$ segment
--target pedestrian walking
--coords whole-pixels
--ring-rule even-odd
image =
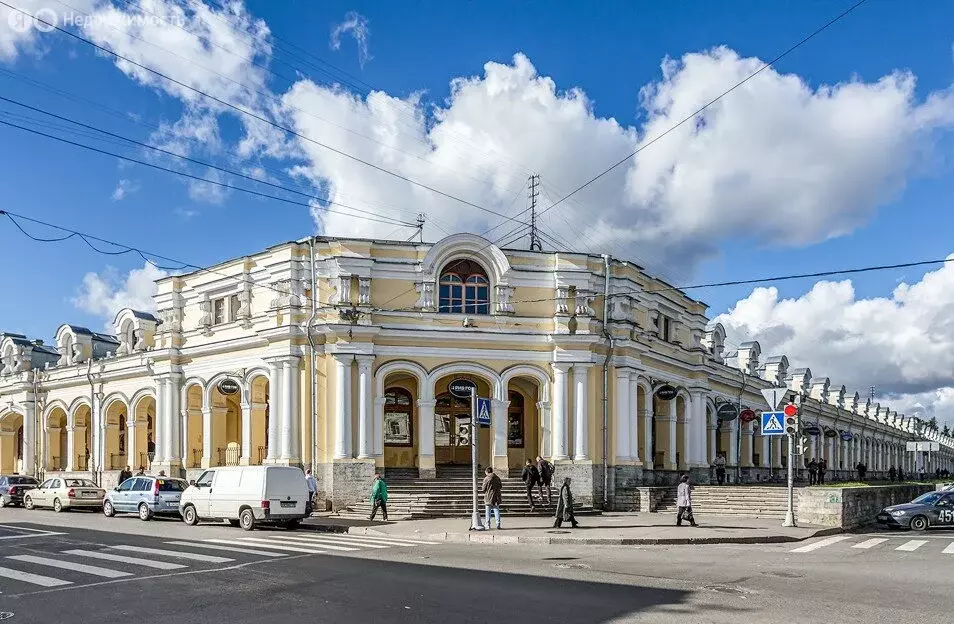
[[[892,464],[889,468],[888,472],[888,476],[890,481],[893,482],[895,481],[897,472],[895,468]]]
[[[692,487],[689,483],[689,476],[684,474],[681,478],[677,490],[677,513],[676,526],[681,526],[684,519],[689,521],[690,525],[694,527],[698,526],[694,519],[692,508],[691,492]]]
[[[816,485],[818,481],[818,463],[816,459],[812,458],[807,465],[809,473],[809,478],[810,482],[809,485]]]
[[[827,462],[825,458],[821,458],[818,463],[818,474],[817,485],[823,485],[825,480],[825,474],[827,470]]]
[[[501,529],[500,508],[502,501],[502,481],[494,472],[493,467],[487,467],[485,471],[486,475],[482,483],[482,491],[484,496],[485,510],[485,526],[490,530],[490,524],[491,514],[493,513],[495,520],[496,529]]]
[[[120,484],[133,476],[130,467],[126,466],[123,470],[120,471],[119,478],[119,482]]]
[[[856,465],[856,469],[858,476],[859,481],[864,481],[864,464],[859,461]]]
[[[540,473],[536,466],[532,463],[530,459],[526,459],[526,464],[522,472],[521,477],[526,485],[527,498],[530,505],[530,510],[532,513],[535,509],[535,505],[533,495],[533,491],[540,481]]]
[[[554,528],[560,528],[563,522],[567,522],[571,523],[572,528],[576,528],[578,525],[573,512],[573,497],[570,487],[572,478],[566,477],[561,487],[556,508]]]
[[[716,457],[713,463],[714,466],[718,484],[722,486],[725,482],[726,474],[726,461],[725,456],[721,454]]]
[[[374,479],[371,492],[370,501],[372,505],[372,511],[368,519],[373,521],[379,508],[381,509],[384,521],[388,522],[388,514],[386,505],[388,497],[386,484],[379,473],[375,473]]]
[[[309,496],[308,501],[311,506],[312,511],[316,502],[317,490],[317,482],[310,468],[306,470],[305,478]]]
[[[537,468],[540,475],[540,498],[542,504],[544,489],[546,493],[547,505],[552,505],[552,480],[554,472],[554,467],[551,463],[539,456],[536,459]]]
[[[904,479],[904,473],[903,469],[900,465],[898,468],[897,474],[897,478],[898,482],[902,482]]]

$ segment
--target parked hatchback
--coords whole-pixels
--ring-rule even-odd
[[[30,489],[36,488],[39,484],[38,480],[32,477],[26,476],[13,475],[9,476],[0,476],[0,507],[11,505],[23,505],[23,493]]]
[[[164,477],[134,476],[124,481],[117,487],[107,493],[103,502],[103,512],[108,518],[118,513],[137,513],[142,521],[148,521],[155,515],[167,515],[178,516],[181,494],[189,486],[184,480]]]

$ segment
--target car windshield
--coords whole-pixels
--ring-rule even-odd
[[[159,485],[159,491],[164,492],[182,492],[189,486],[185,481],[174,479],[161,479],[158,481]]]
[[[66,487],[97,487],[92,481],[85,479],[65,479],[64,481]]]
[[[929,492],[917,498],[912,502],[916,504],[933,505],[940,499],[941,495],[936,492]]]
[[[38,480],[28,477],[9,477],[8,481],[10,485],[38,485]]]

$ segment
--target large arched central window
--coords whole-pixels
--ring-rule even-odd
[[[448,313],[481,314],[489,314],[490,305],[489,294],[489,282],[486,273],[480,265],[468,260],[458,260],[450,263],[446,266],[441,274],[439,285],[439,312]]]

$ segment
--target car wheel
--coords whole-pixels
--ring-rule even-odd
[[[34,506],[32,497],[28,496],[27,495],[24,499],[24,505],[25,509],[30,510],[34,509]]]
[[[199,522],[199,518],[195,509],[193,505],[189,505],[184,508],[183,513],[183,519],[186,524],[190,526],[196,526]]]
[[[299,528],[301,524],[301,521],[296,519],[297,520],[292,520],[285,523],[285,528],[289,530],[295,530]]]
[[[63,507],[61,502],[59,498],[55,498],[53,502],[53,511],[59,513],[63,511]]]
[[[148,506],[144,503],[141,503],[138,508],[139,516],[140,520],[145,521],[149,521],[152,517],[152,513]]]
[[[915,531],[923,531],[927,529],[929,524],[927,518],[924,516],[920,515],[912,518],[910,522],[910,528]]]
[[[229,519],[228,522],[232,527],[239,527],[240,525],[240,521],[236,519]]]
[[[103,512],[106,517],[112,517],[115,515],[115,511],[111,502],[107,500],[108,501],[104,501],[103,508]]]
[[[252,531],[255,527],[255,520],[253,512],[249,509],[246,509],[241,512],[239,520],[241,528],[246,531]]]

